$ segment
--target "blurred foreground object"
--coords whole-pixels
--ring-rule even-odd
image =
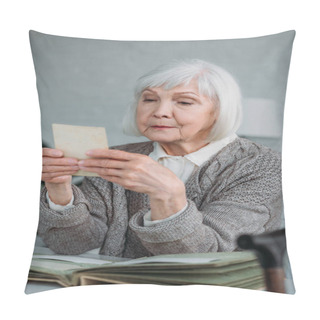
[[[261,265],[264,270],[265,276],[266,290],[268,291],[280,293],[286,293],[285,286],[285,274],[283,265],[284,257],[286,253],[286,245],[285,228],[274,232],[251,236],[252,235],[243,235],[238,238],[238,244],[241,249],[250,250],[254,251]]]

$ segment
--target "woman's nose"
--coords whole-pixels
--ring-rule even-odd
[[[172,105],[170,101],[161,101],[158,105],[154,112],[154,116],[158,118],[164,117],[168,118],[172,117]]]

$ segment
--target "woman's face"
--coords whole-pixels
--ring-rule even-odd
[[[212,128],[218,116],[218,111],[212,100],[208,97],[199,94],[198,86],[196,80],[192,80],[188,85],[181,85],[166,91],[163,87],[157,87],[149,88],[143,91],[139,100],[137,110],[137,125],[140,132],[150,140],[159,142],[168,154],[175,155],[184,155],[196,151],[208,143],[206,139]]]

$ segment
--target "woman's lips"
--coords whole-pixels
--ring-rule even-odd
[[[169,126],[155,125],[153,126],[151,126],[151,128],[158,129],[170,129],[175,127]]]

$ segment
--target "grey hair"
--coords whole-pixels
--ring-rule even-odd
[[[210,98],[218,109],[219,114],[217,119],[208,138],[208,141],[219,140],[237,131],[241,123],[242,117],[242,108],[240,88],[234,78],[226,71],[220,67],[204,61],[196,59],[191,60],[177,61],[162,65],[139,78],[136,83],[133,102],[129,107],[123,121],[123,130],[125,134],[138,136],[142,135],[138,129],[136,123],[136,111],[140,97],[143,91],[148,88],[164,86],[165,91],[180,85],[187,85],[192,79],[197,79],[198,85],[199,93]]]

